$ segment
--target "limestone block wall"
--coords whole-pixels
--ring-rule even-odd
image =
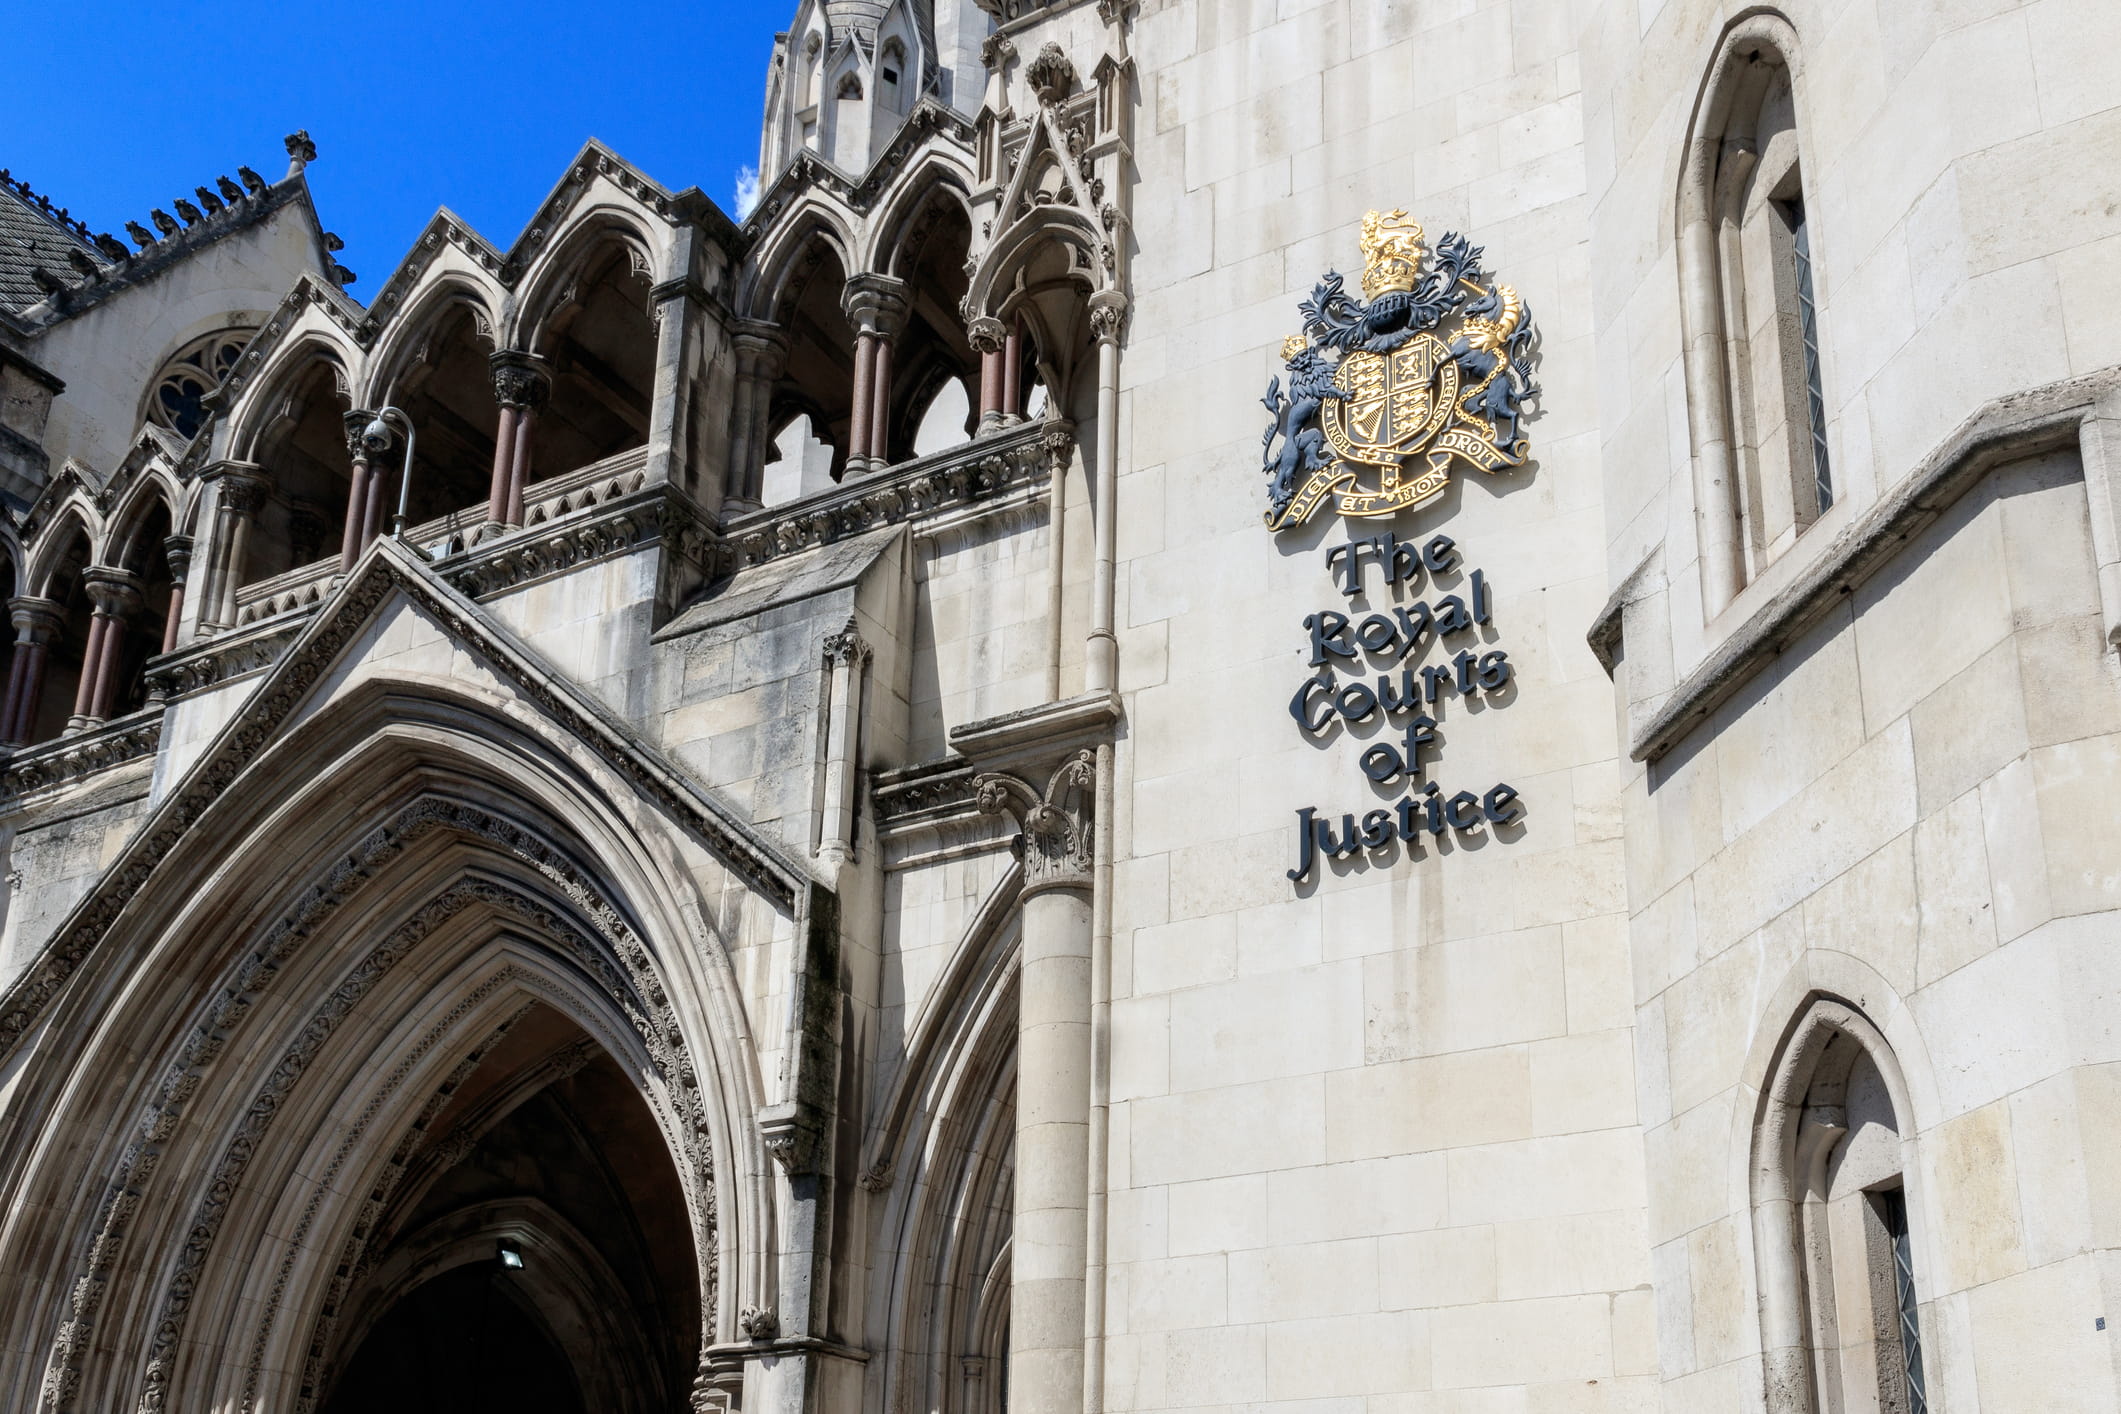
[[[1734,621],[1766,601],[1985,400],[2121,362],[2112,322],[2096,315],[2121,287],[2121,243],[2111,216],[2121,189],[2113,164],[2095,157],[2121,143],[2121,79],[2083,57],[2115,42],[2121,13],[2097,0],[1933,4],[1902,0],[1788,0],[1776,7],[1796,34],[1797,116],[1819,312],[1821,374],[1838,503],[1731,606]],[[1609,567],[1616,581],[1655,549],[1672,587],[1672,635],[1680,672],[1707,653],[1719,635],[1702,621],[1675,240],[1683,139],[1724,29],[1757,7],[1704,0],[1614,0],[1591,8],[1581,29],[1586,167],[1594,245],[1593,296],[1600,336],[1597,372],[1610,508]]]
[[[1144,85],[1133,150],[1139,176],[1134,308],[1123,365],[1119,626],[1128,721],[1118,760],[1106,1402],[1116,1411],[1191,1407],[1623,1409],[1651,1401],[1656,1359],[1635,1099],[1616,753],[1609,690],[1583,639],[1605,593],[1585,166],[1572,6],[1539,3],[1238,5],[1182,2],[1144,5],[1132,44]],[[1528,301],[1542,333],[1534,465],[1491,477],[1463,471],[1442,500],[1390,522],[1344,526],[1329,515],[1277,539],[1261,528],[1260,399],[1301,300],[1326,270],[1361,271],[1356,235],[1365,210],[1406,207],[1434,238],[1463,230]],[[1463,640],[1512,664],[1508,689],[1473,700],[1446,692],[1434,710],[1444,741],[1428,767],[1445,791],[1513,784],[1526,808],[1515,826],[1342,862],[1292,885],[1298,809],[1357,814],[1400,796],[1370,787],[1356,765],[1363,749],[1392,735],[1371,725],[1309,741],[1289,718],[1290,697],[1312,673],[1305,615],[1349,608],[1323,561],[1328,546],[1382,531],[1455,541],[1454,567],[1390,594],[1374,573],[1355,614],[1486,585],[1491,619]],[[1449,665],[1459,639],[1408,661]]]
[[[915,595],[911,626],[910,728],[908,765],[947,756],[949,729],[1046,701],[1046,665],[1050,655],[1046,591],[1047,537],[1042,527],[987,521],[922,540],[914,555]]]
[[[11,984],[36,957],[61,922],[98,881],[148,810],[152,761],[143,758],[14,812],[3,833],[7,889],[4,918],[0,918],[0,988]]]
[[[1628,831],[1641,1079],[1667,1399],[1689,1409],[1749,1408],[1759,1386],[1758,1270],[1743,1174],[1765,1063],[1796,1005],[1813,989],[1845,997],[1879,1024],[1905,1073],[1914,1111],[1900,1126],[1920,1159],[1909,1185],[1925,1340],[1947,1409],[2112,1408],[2114,1339],[2096,1328],[2118,1235],[2108,1212],[2121,1172],[2110,1146],[2121,1060],[2113,1026],[2115,888],[2104,802],[2121,783],[2121,670],[2105,651],[2076,457],[2060,454],[2000,469],[1829,620],[1809,633],[1628,796]]]
[[[1993,472],[1662,758],[1627,768],[1625,828],[1641,1105],[1666,1407],[1707,1410],[1762,1407],[1762,1291],[1774,1281],[1756,1237],[1748,1174],[1754,1125],[1777,1047],[1809,993],[1840,997],[1877,1023],[1906,1077],[1909,1218],[1933,1408],[2110,1408],[2114,1350],[2095,1322],[2111,1258],[2100,1214],[2110,1050],[2097,1010],[2111,985],[2095,944],[2113,900],[2105,829],[2083,803],[2111,788],[2115,661],[2104,640],[2082,474],[2069,452]],[[1837,502],[1712,619],[1704,614],[1700,517],[1677,243],[1682,141],[1724,31],[1757,6],[1620,0],[1588,9],[1580,35],[1609,578],[1631,605],[1618,685],[1629,733],[1693,670],[1809,571],[1984,403],[2113,365],[2108,322],[2088,316],[2116,280],[2111,163],[2121,79],[2082,58],[2118,20],[2110,6],[2067,4],[1786,3],[1819,317],[1821,377]]]

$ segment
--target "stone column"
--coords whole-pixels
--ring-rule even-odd
[[[1014,847],[1024,865],[1009,1368],[1010,1414],[1082,1414],[1091,1038],[1095,753],[1075,750],[1050,777],[1043,793],[1013,774],[984,774],[974,782],[981,809],[1016,813],[1023,829]]]
[[[864,329],[857,332],[855,350],[847,451],[844,469],[845,475],[854,475],[867,470],[869,459],[869,438],[872,422],[872,391],[876,341],[873,332]]]
[[[732,339],[737,364],[724,514],[739,514],[760,508],[764,465],[768,455],[772,392],[784,368],[788,344],[785,335],[773,325],[748,320],[737,326]]]
[[[1021,386],[1022,344],[1022,321],[1020,316],[1008,321],[1002,353],[1002,385],[1000,410],[1004,422],[1011,424],[1022,421],[1023,412]]]
[[[97,667],[102,658],[104,639],[109,622],[99,603],[91,616],[90,626],[84,647],[72,710],[63,730],[68,733],[77,732],[89,724],[89,713],[96,682]]]
[[[193,545],[192,536],[173,535],[165,539],[163,548],[172,576],[170,599],[159,652],[166,654],[174,650],[179,632]]]
[[[872,372],[871,395],[871,420],[868,445],[871,468],[880,470],[891,464],[890,430],[894,336],[880,334],[876,341]]]
[[[973,321],[968,327],[968,336],[972,346],[980,355],[980,381],[979,414],[975,430],[975,436],[987,434],[1001,427],[1005,378],[1003,369],[1007,340],[1006,330],[999,320],[984,316]]]
[[[208,598],[202,606],[202,618],[223,628],[235,625],[237,594],[247,570],[248,541],[256,516],[272,486],[254,464],[223,462],[207,469],[218,489],[213,543],[210,549],[210,571],[205,588]],[[381,477],[371,477],[369,484],[371,501]]]
[[[818,851],[819,860],[835,867],[853,858],[864,672],[872,656],[852,617],[841,632],[826,639],[824,650],[828,667],[826,756]]]
[[[1119,348],[1128,307],[1127,297],[1114,291],[1100,291],[1090,298],[1090,321],[1098,344],[1098,420],[1093,510],[1094,528],[1093,582],[1091,588],[1091,623],[1086,646],[1085,691],[1114,692],[1117,681],[1117,649],[1115,625],[1116,509],[1118,430]]]
[[[374,416],[371,411],[355,409],[344,414],[345,437],[351,460],[352,473],[342,541],[341,573],[349,572],[371,537],[365,534],[373,481],[378,475],[373,456],[364,445],[361,434]]]
[[[115,715],[124,647],[131,620],[143,602],[137,575],[110,567],[92,567],[83,573],[83,585],[94,606],[89,652],[83,656],[82,691],[76,702],[86,705],[78,710],[80,727],[95,726]]]
[[[522,526],[524,490],[531,475],[535,417],[549,396],[550,378],[545,360],[526,351],[497,351],[489,359],[500,415],[488,509],[489,524],[513,529]]]
[[[8,600],[10,617],[17,636],[4,707],[0,707],[0,742],[11,746],[29,742],[41,700],[50,648],[63,628],[63,607],[50,599],[25,596]]]
[[[846,475],[853,475],[889,465],[888,431],[891,402],[891,344],[902,327],[909,306],[904,282],[885,275],[863,274],[848,280],[841,304],[857,331],[855,378]]]

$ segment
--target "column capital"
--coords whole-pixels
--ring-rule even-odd
[[[827,660],[836,664],[865,665],[871,660],[872,650],[860,634],[852,618],[841,632],[828,636],[823,643],[823,651]]]
[[[550,366],[545,359],[531,352],[519,350],[497,350],[488,357],[496,400],[502,407],[540,410],[551,393]]]
[[[80,577],[83,588],[97,611],[111,617],[126,617],[138,609],[142,601],[142,582],[139,576],[122,568],[106,566],[89,566],[83,570]]]
[[[200,472],[201,481],[210,481],[218,485],[221,504],[244,516],[254,515],[273,488],[272,478],[257,464],[224,459],[209,465]]]
[[[778,325],[756,320],[743,320],[732,327],[731,341],[742,366],[753,376],[778,378],[790,344],[787,334]]]
[[[1099,290],[1089,297],[1090,320],[1093,332],[1101,344],[1116,344],[1120,341],[1129,307],[1128,297],[1116,290]]]
[[[893,277],[874,273],[863,273],[848,279],[843,291],[842,309],[860,332],[878,334],[893,339],[901,329],[910,306],[907,283]]]
[[[364,445],[365,430],[374,419],[375,410],[361,409],[350,409],[342,415],[344,436],[349,456],[356,461],[367,460],[370,454]]]
[[[18,632],[21,642],[49,644],[57,638],[63,627],[65,610],[57,601],[34,596],[17,596],[7,601],[11,623]]]
[[[1022,828],[1011,849],[1025,868],[1024,895],[1055,888],[1089,889],[1093,881],[1096,754],[1082,747],[1068,755],[1050,775],[1042,791],[1020,776],[1005,772],[984,773],[973,778],[975,800],[982,813],[1010,813]]]
[[[163,540],[163,550],[175,584],[183,585],[187,578],[194,546],[194,537],[187,535],[171,535]]]
[[[994,354],[1002,351],[1007,337],[1007,328],[998,318],[983,315],[970,320],[967,326],[968,339],[975,351],[984,354]]]

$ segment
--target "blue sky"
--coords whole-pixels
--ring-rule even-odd
[[[571,4],[383,0],[328,7],[280,3],[119,0],[119,4],[9,6],[10,74],[0,164],[88,224],[123,237],[123,227],[245,163],[273,181],[286,171],[282,135],[306,127],[320,154],[308,173],[324,224],[347,242],[338,258],[359,275],[350,292],[364,300],[380,287],[437,207],[446,205],[505,249],[586,139],[595,135],[673,191],[698,185],[733,215],[740,168],[756,160],[765,68],[774,32],[791,19],[797,0],[706,0],[688,7],[619,0]]]

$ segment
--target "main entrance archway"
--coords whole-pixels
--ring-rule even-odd
[[[410,1154],[392,1191],[380,1198],[369,1234],[354,1241],[356,1272],[336,1332],[324,1340],[323,1414],[412,1414],[492,1407],[524,1414],[659,1411],[675,1407],[693,1375],[700,1305],[682,1189],[650,1113],[619,1064],[579,1027],[549,1006],[533,1003],[514,1014],[424,1126],[426,1141]]]

